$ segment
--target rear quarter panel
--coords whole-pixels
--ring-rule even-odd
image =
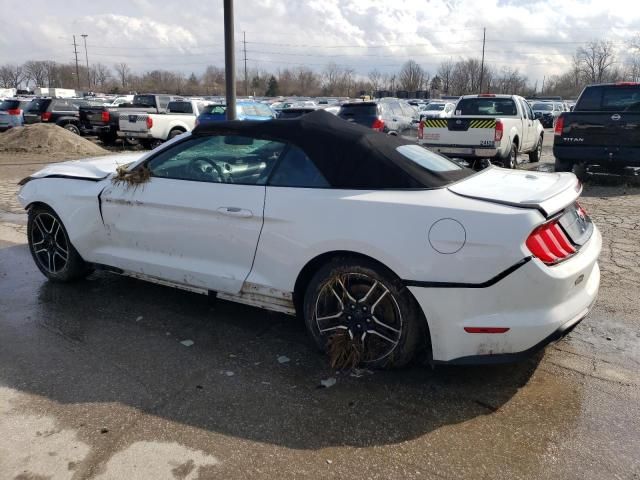
[[[524,241],[534,226],[542,221],[542,215],[535,210],[504,206],[461,197],[443,189],[415,191],[366,191],[267,187],[264,223],[253,268],[248,281],[292,292],[298,274],[307,262],[319,255],[334,251],[351,251],[369,256],[381,262],[405,280],[480,283],[488,280],[529,255],[525,249]],[[452,254],[439,253],[430,245],[429,232],[435,222],[442,219],[453,219],[464,226],[464,237],[462,249]]]

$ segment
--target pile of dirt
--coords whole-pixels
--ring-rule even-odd
[[[13,128],[0,134],[0,151],[48,154],[68,154],[92,156],[107,154],[108,151],[74,133],[55,125],[41,123],[22,127]]]

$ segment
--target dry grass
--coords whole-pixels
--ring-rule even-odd
[[[359,365],[362,359],[363,353],[363,346],[358,339],[352,339],[347,332],[340,332],[329,337],[327,344],[329,359],[331,368],[342,370],[352,369]]]
[[[131,171],[127,171],[128,165],[121,165],[116,169],[116,173],[112,180],[113,185],[124,185],[128,188],[135,188],[149,181],[151,177],[151,171],[146,165],[142,165]]]

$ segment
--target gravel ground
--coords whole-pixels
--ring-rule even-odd
[[[524,363],[498,367],[430,369],[420,366],[394,372],[362,372],[362,376],[335,375],[309,346],[303,327],[289,318],[225,302],[210,305],[204,297],[105,273],[94,274],[86,281],[71,286],[47,283],[33,264],[25,244],[25,216],[15,201],[16,182],[51,159],[45,156],[0,155],[0,433],[0,478],[47,479],[367,478],[526,479],[532,478],[640,479],[640,313],[638,287],[640,280],[640,189],[620,183],[588,182],[581,201],[603,233],[602,282],[599,299],[591,315],[564,339]],[[542,164],[521,167],[549,171],[552,158],[547,144]],[[335,376],[337,384],[328,389],[318,388],[321,380]],[[179,343],[191,339],[192,347]],[[290,361],[278,362],[284,354]]]

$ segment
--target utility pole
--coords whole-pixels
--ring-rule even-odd
[[[225,73],[226,95],[226,114],[227,120],[236,120],[236,83],[235,60],[234,27],[233,0],[224,0],[224,27],[225,49]]]
[[[248,96],[248,81],[247,66],[247,62],[246,41],[246,32],[243,31],[243,36],[244,58],[244,80],[245,92],[245,96]]]
[[[76,80],[77,90],[80,90],[79,68],[78,63],[78,55],[77,48],[76,37],[77,36],[73,35],[73,42],[75,58],[76,76]]]
[[[546,77],[546,75],[544,76],[543,77],[541,92],[541,95],[544,95],[544,89]]]
[[[483,28],[483,37],[482,56],[481,67],[479,92],[477,93],[481,93],[483,92],[482,85],[483,87],[484,66],[485,54],[486,32],[486,28]]]
[[[91,90],[91,77],[89,68],[88,53],[86,39],[89,36],[86,34],[82,34],[81,36],[83,37],[84,43],[86,62],[87,73],[88,85],[88,89]]]

